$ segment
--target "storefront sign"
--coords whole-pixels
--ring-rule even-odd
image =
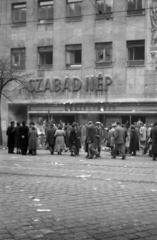
[[[64,91],[73,92],[78,92],[82,90],[87,91],[85,92],[103,91],[107,91],[109,86],[112,84],[112,78],[109,76],[104,76],[100,73],[97,77],[93,76],[86,76],[84,80],[81,80],[80,77],[76,76],[72,77],[65,77],[65,79],[60,79],[59,77],[55,77],[51,79],[50,78],[42,79],[41,78],[37,79],[33,79],[29,81],[29,89],[31,92],[35,92],[37,93],[49,91],[52,92],[66,92]]]

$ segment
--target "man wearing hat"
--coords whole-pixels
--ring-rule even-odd
[[[8,149],[8,153],[14,153],[15,141],[15,128],[14,124],[15,124],[13,120],[12,122],[11,120],[10,125],[7,129],[7,132],[6,132],[8,139],[7,143]]]
[[[116,125],[116,123],[113,123],[111,129],[109,130],[108,139],[108,144],[111,149],[111,156],[114,156],[114,152],[115,144],[114,137],[116,136],[114,136]]]
[[[96,156],[99,157],[100,157],[101,149],[101,145],[102,131],[101,123],[100,122],[96,122],[95,124],[96,134],[95,138],[95,142]]]

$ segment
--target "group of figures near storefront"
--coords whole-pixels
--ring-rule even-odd
[[[57,124],[53,121],[47,122],[45,129],[45,145],[52,155],[56,153],[60,155],[65,152],[70,152],[71,156],[78,156],[82,147],[87,154],[85,158],[94,159],[99,158],[101,153],[102,146],[111,150],[111,157],[115,159],[118,154],[122,159],[126,159],[126,154],[129,154],[135,156],[137,151],[141,150],[142,155],[147,153],[154,158],[152,159],[156,161],[157,153],[157,123],[153,124],[145,124],[140,120],[130,126],[127,122],[124,126],[118,122],[112,124],[110,128],[105,128],[103,124],[100,122],[93,123],[91,120],[87,124],[81,125],[74,121],[73,124],[66,124],[61,121]],[[13,120],[7,130],[8,142],[8,153],[14,153],[14,149],[17,152],[15,153],[24,155],[28,154],[35,155],[37,154],[38,142],[38,134],[37,129],[34,122],[30,123],[29,128],[25,122],[15,124]]]

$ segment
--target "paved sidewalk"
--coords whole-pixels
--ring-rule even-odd
[[[8,155],[5,150],[0,150],[0,240],[32,240],[36,239],[49,240],[125,240],[133,239],[150,240],[157,240],[157,162],[146,156],[129,157],[125,160],[118,159],[111,159],[108,152],[103,152],[101,159],[91,160],[86,160],[83,151],[80,156],[75,158],[70,156],[68,152],[62,156],[55,155],[51,156],[48,151],[40,150],[37,156]]]

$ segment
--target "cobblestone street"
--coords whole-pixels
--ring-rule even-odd
[[[40,150],[37,156],[23,156],[14,154],[8,155],[5,150],[1,150],[0,157],[0,240],[32,240],[36,239],[51,240],[127,240],[135,239],[148,240],[157,240],[157,162],[153,161],[147,156],[127,157],[126,160],[116,159],[110,159],[109,152],[103,152],[101,159],[87,160],[83,151],[79,157],[70,157],[68,152],[62,156],[55,155],[51,156],[48,151]]]

